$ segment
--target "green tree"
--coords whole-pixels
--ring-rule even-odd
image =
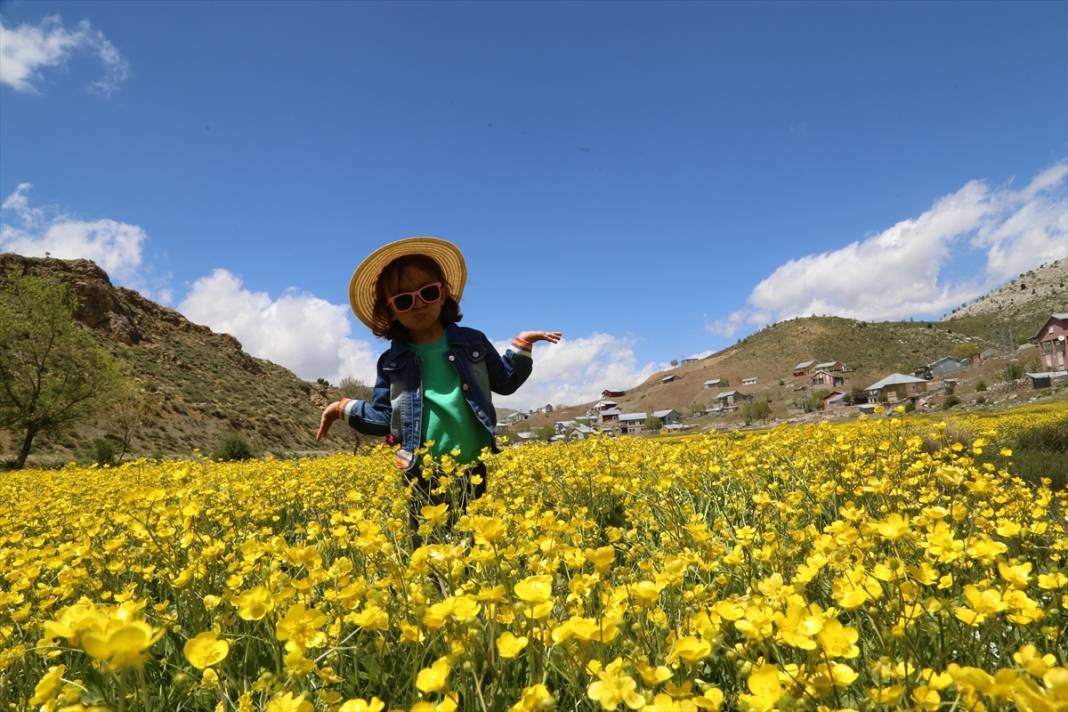
[[[976,344],[968,342],[963,342],[956,345],[952,350],[952,355],[956,358],[962,360],[971,360],[977,357],[980,353],[979,348]]]
[[[0,426],[16,429],[23,434],[21,446],[13,464],[17,468],[24,467],[36,435],[60,433],[108,406],[123,386],[124,379],[119,365],[73,317],[78,300],[65,284],[42,277],[27,275],[11,275],[0,280]]]
[[[807,412],[823,410],[823,400],[831,394],[831,390],[826,388],[819,388],[812,393],[808,402],[806,410]]]
[[[741,413],[747,425],[751,424],[754,421],[767,421],[771,415],[771,408],[767,400],[762,399],[758,400],[748,400],[744,402],[741,408]]]
[[[555,428],[552,424],[539,427],[535,432],[536,437],[540,440],[549,441],[556,433]]]
[[[646,418],[644,425],[644,430],[651,432],[657,432],[664,426],[661,418],[651,415]]]

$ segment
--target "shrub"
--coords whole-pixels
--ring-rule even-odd
[[[987,390],[987,385],[985,381],[981,380],[976,384],[976,392],[983,392]]]
[[[1013,362],[1008,364],[1005,369],[1005,374],[1006,380],[1011,381],[1017,380],[1023,376],[1024,370],[1023,365],[1017,362]]]
[[[104,438],[99,438],[93,441],[93,451],[92,456],[95,463],[99,465],[110,465],[115,463],[115,448],[112,442]]]
[[[983,396],[981,396],[976,399],[976,404],[981,405],[985,404],[988,400]]]
[[[958,397],[954,395],[949,395],[945,400],[942,405],[943,410],[947,410],[952,408],[960,403],[961,401]]]
[[[245,460],[253,458],[253,451],[251,445],[238,433],[229,433],[221,438],[217,447],[212,455],[213,459],[227,461]]]

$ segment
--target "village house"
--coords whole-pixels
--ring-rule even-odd
[[[653,411],[653,416],[659,419],[664,426],[680,424],[683,418],[681,413],[674,409],[669,409],[665,410],[659,410]]]
[[[1051,372],[1062,371],[1068,369],[1066,358],[1066,340],[1068,340],[1068,313],[1053,313],[1031,341],[1038,346],[1043,366]]]
[[[619,427],[619,419],[621,414],[621,410],[617,408],[607,408],[599,411],[597,422],[598,427],[603,430],[610,429],[615,429]]]
[[[1030,380],[1033,388],[1037,389],[1048,388],[1068,377],[1068,371],[1053,371],[1034,373],[1029,372],[1024,375]]]
[[[915,376],[929,380],[948,374],[970,365],[970,359],[961,359],[951,356],[945,356],[917,369],[913,373]]]
[[[817,371],[822,370],[832,372],[845,371],[846,369],[845,365],[840,361],[834,360],[815,364],[812,368]]]
[[[530,414],[518,411],[516,411],[498,419],[498,426],[508,426],[528,419]]]
[[[664,377],[660,379],[660,383],[669,383],[678,380],[678,376],[673,374]]]
[[[741,401],[752,400],[754,396],[735,390],[730,390],[718,394],[715,398],[721,409],[725,409],[729,410],[737,408]]]
[[[622,434],[638,434],[643,431],[645,422],[648,417],[646,413],[626,413],[618,415],[618,420],[620,428]]]
[[[865,391],[870,400],[877,400],[884,395],[889,402],[914,398],[927,391],[927,381],[908,375],[894,373],[867,387]]]
[[[793,370],[793,376],[798,377],[806,375],[810,369],[814,366],[816,360],[807,360],[796,364]]]
[[[845,401],[846,393],[841,391],[833,391],[822,399],[822,408],[825,412],[837,408],[845,406]]]
[[[756,385],[758,381],[758,377],[754,376],[746,377],[741,380],[741,385]]]
[[[695,357],[689,357],[681,360],[679,365],[686,365],[698,362],[700,360]]]
[[[626,392],[622,390],[614,390],[604,389],[601,394],[602,399],[605,399],[625,396]]]
[[[811,378],[812,385],[823,385],[833,387],[841,385],[845,383],[845,377],[837,374],[830,371],[821,369],[816,371]]]
[[[705,381],[703,385],[703,389],[709,389],[721,385],[723,379],[719,378],[713,378]]]

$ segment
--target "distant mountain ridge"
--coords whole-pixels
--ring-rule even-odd
[[[196,447],[209,454],[223,434],[237,431],[260,452],[289,452],[339,449],[346,446],[348,434],[341,428],[329,443],[316,443],[314,436],[321,410],[334,394],[321,384],[306,382],[279,365],[246,354],[235,337],[192,323],[177,311],[157,304],[130,289],[113,286],[106,272],[90,261],[26,257],[4,252],[0,256],[0,275],[12,273],[50,276],[71,285],[80,303],[75,316],[111,354],[124,363],[146,402],[144,418],[131,443],[133,454],[189,454]],[[53,462],[85,454],[94,439],[109,435],[105,419],[96,419],[55,440],[39,439],[30,458],[31,462]],[[0,446],[5,454],[12,452],[11,434],[0,430]]]

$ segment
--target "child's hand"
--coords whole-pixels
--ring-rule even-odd
[[[316,434],[316,440],[322,440],[327,434],[331,426],[336,419],[340,417],[343,401],[336,401],[326,406],[322,413],[319,428]]]
[[[530,331],[523,331],[518,335],[518,339],[531,343],[538,341],[547,341],[551,343],[558,343],[562,336],[562,332]]]

